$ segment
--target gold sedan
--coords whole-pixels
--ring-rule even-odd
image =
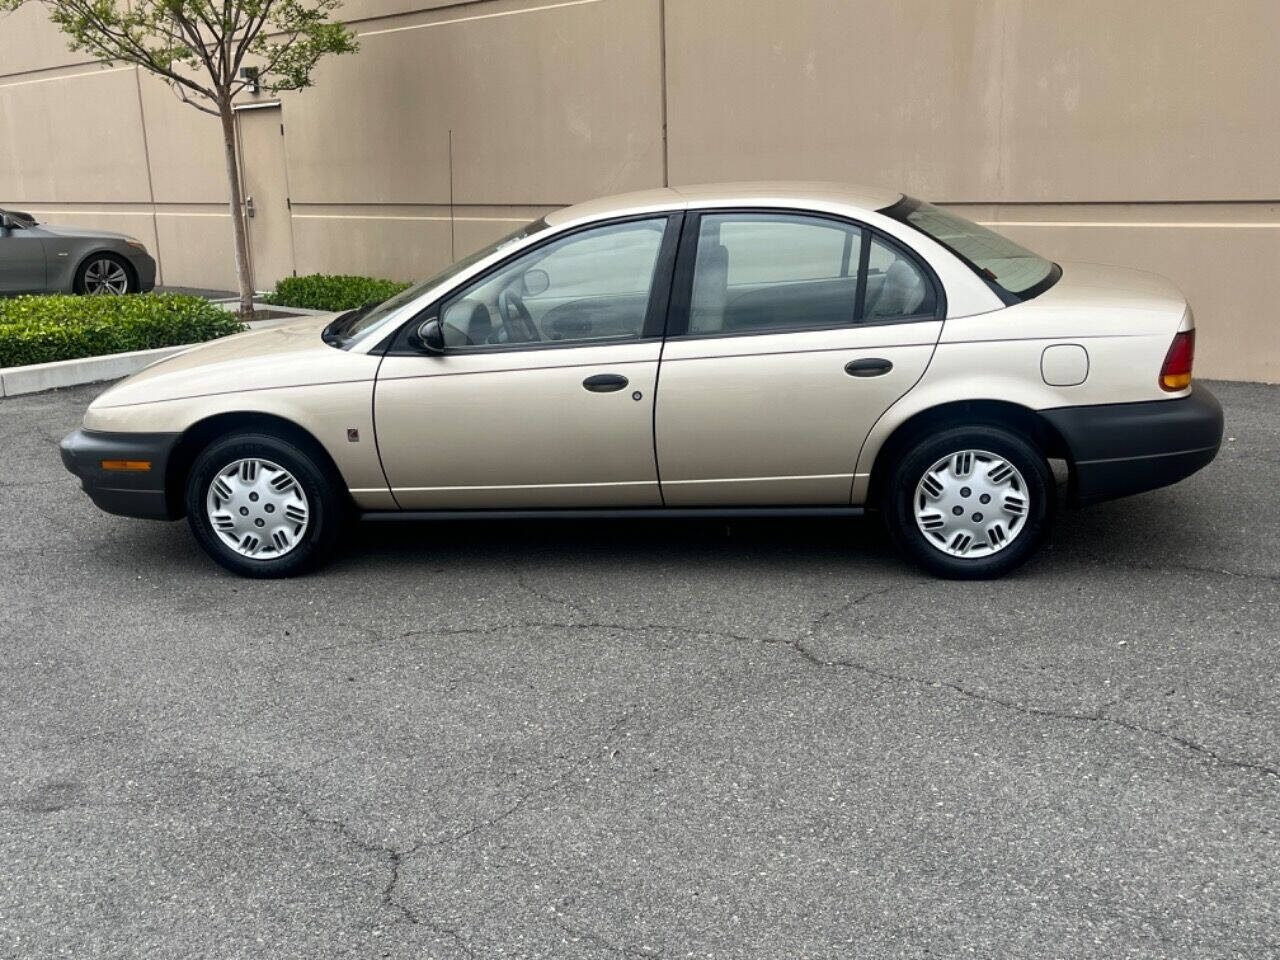
[[[1176,482],[1213,460],[1222,436],[1222,411],[1210,393],[1190,383],[1195,320],[1182,294],[1160,277],[1098,266],[1053,263],[974,223],[900,194],[837,185],[774,183],[668,188],[580,204],[547,216],[378,306],[227,338],[158,363],[101,394],[62,446],[64,460],[100,508],[129,516],[187,520],[214,560],[246,576],[283,576],[309,569],[328,556],[346,519],[637,516],[848,515],[878,509],[903,552],[939,576],[996,577],[1025,560],[1044,536],[1057,499],[1050,459],[1066,462],[1071,502],[1088,503]]]

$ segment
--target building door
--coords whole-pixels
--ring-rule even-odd
[[[256,290],[270,290],[281,277],[293,275],[295,268],[290,204],[284,146],[282,112],[279,104],[243,107],[237,111],[242,187],[248,230],[252,282]]]

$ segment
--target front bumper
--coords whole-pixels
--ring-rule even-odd
[[[1081,505],[1143,492],[1180,481],[1210,463],[1218,453],[1223,433],[1223,411],[1215,396],[1200,385],[1194,385],[1191,395],[1169,400],[1059,408],[1040,411],[1042,416],[1059,432],[1070,450],[1073,470],[1072,499]]]
[[[167,468],[170,456],[180,436],[176,433],[107,433],[77,429],[62,440],[60,447],[63,462],[69,471],[79,478],[83,489],[98,507],[109,513],[138,518],[172,520],[181,516],[181,505],[171,503],[166,490]],[[118,471],[102,469],[102,461],[148,461],[151,467],[146,470]]]

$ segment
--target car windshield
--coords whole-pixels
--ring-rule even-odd
[[[1054,284],[1061,274],[1057,265],[997,233],[955,214],[910,197],[906,197],[882,212],[923,232],[954,253],[991,285],[997,288],[1006,302],[1018,302],[1033,298]]]
[[[345,346],[405,304],[411,302],[430,289],[445,282],[474,264],[508,246],[547,229],[546,220],[541,217],[499,240],[456,261],[438,273],[383,301],[370,303],[341,315],[326,327],[323,335],[326,342],[336,346]]]

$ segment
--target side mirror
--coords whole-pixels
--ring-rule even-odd
[[[438,318],[432,317],[419,325],[411,334],[409,338],[412,346],[416,349],[429,355],[442,355],[445,351],[445,347],[442,327]]]
[[[550,280],[546,271],[538,268],[531,268],[522,274],[522,294],[528,296],[538,296],[549,288]]]

